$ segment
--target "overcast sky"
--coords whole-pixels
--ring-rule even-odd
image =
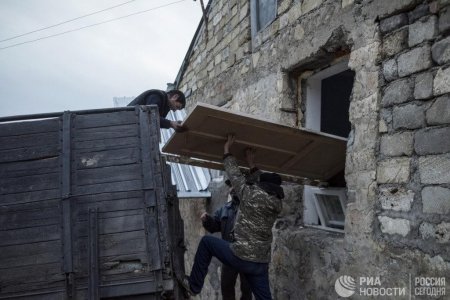
[[[199,1],[185,0],[184,1],[112,22],[38,41],[0,50],[0,116],[28,114],[109,107],[113,106],[113,97],[136,96],[145,90],[153,88],[166,89],[166,83],[173,82],[176,76],[201,18],[201,9]],[[5,39],[59,23],[127,2],[127,0],[0,0],[0,41]],[[172,3],[181,0],[135,0],[125,5],[66,24],[11,40],[0,42],[0,48],[52,35]]]

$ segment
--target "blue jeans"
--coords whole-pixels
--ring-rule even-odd
[[[256,299],[257,300],[272,300],[271,295],[268,276],[268,263],[259,263],[243,260],[234,255],[230,248],[230,243],[224,240],[211,236],[204,236],[200,241],[194,260],[194,264],[189,279],[191,290],[195,293],[200,293],[204,283],[204,280],[207,274],[209,265],[213,256],[219,260],[224,264],[229,266],[244,274]]]

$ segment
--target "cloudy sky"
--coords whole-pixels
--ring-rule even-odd
[[[0,64],[0,116],[28,114],[109,107],[113,106],[113,97],[135,96],[150,88],[166,89],[166,83],[173,82],[176,76],[201,18],[201,9],[199,1],[184,0],[41,0],[0,0],[0,40],[4,40],[36,30],[83,16],[117,5],[121,6],[52,28],[5,41],[0,42]],[[41,40],[11,47],[10,46],[73,30],[146,10],[149,11],[115,21]]]

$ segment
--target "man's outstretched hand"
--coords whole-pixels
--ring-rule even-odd
[[[181,121],[170,121],[171,128],[172,128],[178,133],[184,132],[188,130],[186,126],[183,126]]]
[[[224,145],[224,154],[227,154],[231,152],[229,151],[235,140],[235,138],[234,134],[228,134],[227,136],[227,140],[225,144]]]

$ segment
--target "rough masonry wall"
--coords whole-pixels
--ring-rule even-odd
[[[449,135],[449,9],[450,1],[392,0],[361,1],[289,0],[278,1],[277,18],[252,40],[250,30],[249,0],[212,0],[206,40],[205,29],[198,39],[179,87],[183,90],[193,89],[188,104],[188,110],[198,101],[226,107],[236,111],[249,113],[283,124],[296,127],[304,126],[305,101],[299,77],[304,78],[342,59],[349,59],[349,68],[356,72],[349,113],[352,128],[348,142],[345,173],[348,201],[344,236],[302,227],[302,187],[290,187],[284,211],[274,228],[273,258],[271,266],[271,282],[274,299],[322,299],[335,299],[334,282],[339,275],[364,276],[381,276],[382,284],[401,287],[407,287],[409,274],[424,276],[450,276],[448,251],[449,235],[449,177],[450,172]]]

